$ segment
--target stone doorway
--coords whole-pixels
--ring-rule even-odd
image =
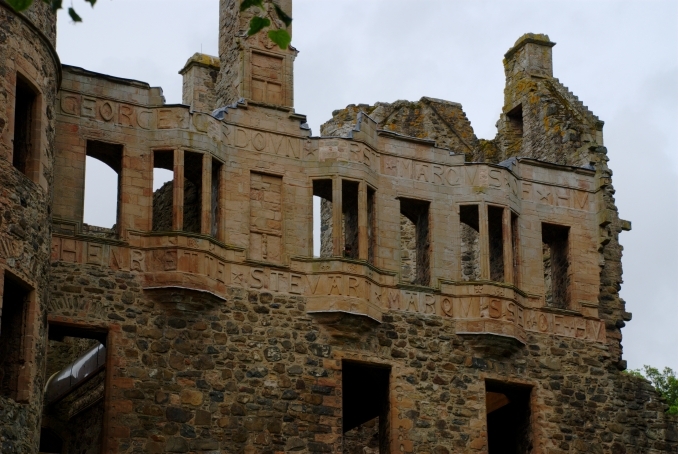
[[[60,325],[50,324],[49,328],[45,390],[40,445],[40,452],[54,454],[99,454],[102,450],[104,415],[104,401],[106,377],[106,333]]]
[[[342,361],[342,397],[343,423],[342,432],[344,436],[343,449],[344,454],[390,453],[389,445],[390,437],[389,401],[390,367],[381,365]]]
[[[489,454],[527,454],[532,452],[532,441],[530,421],[531,416],[530,403],[531,388],[527,387],[497,382],[486,382],[486,405]]]

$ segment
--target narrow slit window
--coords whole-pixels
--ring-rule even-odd
[[[492,206],[488,206],[488,229],[489,241],[490,263],[490,280],[498,282],[504,282],[505,278],[504,269],[504,251],[503,228],[503,218],[504,208]]]
[[[169,231],[173,230],[173,198],[174,176],[174,152],[171,150],[159,150],[154,152],[153,187],[152,226],[152,231]]]
[[[524,386],[516,386],[502,383],[486,382],[486,411],[489,454],[518,454],[532,452],[532,441],[530,425],[531,414],[530,403],[531,388]]]
[[[519,219],[518,215],[512,212],[511,215],[511,230],[512,252],[513,280],[514,280],[513,284],[517,286],[520,285],[520,261],[521,257],[520,252],[519,227]]]
[[[567,308],[569,305],[569,289],[570,285],[569,266],[569,227],[543,223],[542,226],[542,239],[543,261],[546,305],[559,308]]]
[[[358,191],[359,185],[357,182],[342,180],[342,213],[343,247],[343,256],[347,258],[355,259],[359,258],[358,206]]]
[[[2,305],[0,316],[0,396],[17,401],[21,399],[21,387],[25,385],[21,379],[21,372],[26,361],[27,339],[26,332],[29,326],[27,319],[30,302],[30,289],[17,279],[6,272],[4,276],[4,285],[2,297]]]
[[[328,179],[322,180],[313,180],[313,251],[315,257],[331,257],[333,254],[333,233],[332,214],[333,210],[332,201],[332,180]]]
[[[367,191],[367,229],[368,251],[368,262],[375,265],[376,245],[376,191],[368,186]]]
[[[106,332],[93,331],[80,328],[49,324],[46,363],[46,378],[40,444],[40,452],[100,452],[103,439],[104,417],[104,400],[106,381]]]
[[[430,259],[429,202],[410,199],[400,199],[401,267],[401,280],[407,283],[426,286],[430,285]]]
[[[27,81],[17,74],[16,81],[16,91],[15,106],[13,151],[12,162],[14,167],[21,172],[28,176],[33,166],[33,157],[35,148],[35,142],[39,137],[35,128],[37,99],[38,97],[36,92]]]
[[[461,277],[463,281],[475,281],[480,280],[481,274],[480,249],[479,218],[479,210],[478,205],[462,205],[460,208],[460,224],[461,246]]]
[[[121,177],[123,150],[123,145],[94,141],[87,141],[86,156],[83,232],[99,236],[113,236],[117,235],[120,217],[121,201]]]
[[[343,453],[364,452],[376,452],[384,454],[391,452],[389,444],[390,438],[390,407],[389,403],[390,367],[342,361],[342,393]]]
[[[221,209],[219,205],[220,199],[220,189],[223,182],[221,177],[222,173],[222,164],[216,160],[212,160],[211,195],[211,235],[216,238],[219,238],[219,233],[222,228],[221,223]]]

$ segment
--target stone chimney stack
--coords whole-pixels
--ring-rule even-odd
[[[552,47],[556,44],[550,41],[548,35],[528,33],[519,38],[511,49],[505,54],[504,65],[508,86],[511,81],[527,76],[548,77],[553,77],[552,52]]]
[[[269,39],[267,33],[267,28],[252,36],[246,36],[250,21],[256,7],[240,13],[241,0],[220,0],[220,28],[219,47],[220,69],[217,84],[217,107],[228,105],[243,99],[249,103],[293,110],[293,62],[298,52],[291,46],[287,49],[281,49]],[[277,3],[288,15],[292,16],[292,0],[278,0]],[[276,12],[272,11],[267,17],[277,20]],[[279,28],[284,28],[284,24],[280,21]],[[287,31],[292,34],[292,26]],[[272,24],[271,29],[276,29]]]

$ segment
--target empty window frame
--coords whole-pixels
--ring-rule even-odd
[[[390,367],[346,361],[342,361],[342,410],[343,452],[368,452],[390,453],[390,397]]]
[[[569,233],[570,228],[566,226],[542,223],[542,239],[543,261],[545,292],[545,301],[548,306],[560,308],[568,308],[569,304],[570,294]]]
[[[488,226],[490,265],[490,280],[498,282],[505,282],[504,263],[504,234],[503,223],[504,207],[488,206]]]
[[[359,255],[359,234],[358,211],[359,183],[352,181],[342,180],[342,220],[343,242],[343,256],[347,258],[358,259]]]
[[[122,180],[121,176],[123,152],[123,145],[88,140],[86,147],[85,185],[84,202],[83,228],[87,233],[106,236],[115,235],[118,231],[121,209],[121,199],[122,195],[121,186]]]
[[[367,189],[367,230],[368,252],[368,262],[375,265],[376,245],[376,191],[372,188],[368,186]]]
[[[28,396],[20,391],[27,386],[21,376],[24,364],[27,360],[29,336],[27,336],[27,331],[31,325],[28,320],[31,301],[31,289],[18,279],[5,271],[2,298],[2,306],[0,314],[0,396],[12,399],[16,401],[23,401]]]
[[[183,232],[201,233],[202,207],[202,189],[203,155],[199,153],[189,152],[184,152],[184,190],[183,213]]]
[[[523,134],[523,113],[522,104],[520,104],[507,113],[507,118],[511,133],[518,138],[522,138]]]
[[[224,183],[222,180],[222,163],[213,159],[212,161],[211,192],[210,202],[211,224],[210,232],[213,237],[223,239],[220,233],[223,227],[221,224],[222,207],[220,205],[220,198],[221,188]]]
[[[520,261],[521,257],[520,250],[519,225],[519,218],[517,214],[511,212],[511,231],[512,253],[513,279],[513,285],[519,286],[521,281],[520,280]]]
[[[195,233],[201,233],[202,214],[202,194],[203,154],[179,150],[155,150],[154,155],[154,180],[156,176],[165,179],[169,175],[165,172],[159,172],[155,169],[163,169],[172,171],[172,181],[166,181],[159,189],[154,181],[154,187],[152,217],[152,230],[157,231],[167,231],[176,230]],[[212,187],[206,189],[211,191]]]
[[[169,231],[173,230],[173,206],[174,172],[174,150],[156,150],[153,154],[153,191],[152,218],[152,231]]]
[[[521,454],[531,452],[533,443],[530,423],[531,417],[530,400],[531,388],[526,386],[520,386],[488,381],[486,385],[486,410],[489,454]]]
[[[100,452],[103,438],[104,404],[106,377],[106,343],[107,333],[75,327],[50,324],[48,331],[48,345],[46,359],[46,377],[40,445],[42,452]],[[53,449],[62,446],[62,451],[43,451],[42,447]]]
[[[460,205],[460,226],[461,248],[461,277],[463,281],[477,281],[481,279],[480,235],[479,222],[479,209],[478,205]]]
[[[333,216],[332,193],[332,179],[313,180],[313,251],[315,257],[331,257],[333,254]]]
[[[37,153],[40,134],[40,130],[38,125],[40,112],[38,91],[25,79],[18,73],[16,79],[14,122],[14,133],[12,163],[19,171],[35,180],[30,174],[38,168],[38,164],[39,154]]]
[[[426,286],[430,285],[430,260],[431,252],[430,235],[429,202],[411,199],[400,198],[401,252],[401,277],[402,281],[410,284]]]

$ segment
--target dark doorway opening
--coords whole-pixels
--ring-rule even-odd
[[[39,451],[42,454],[61,454],[63,450],[63,441],[54,431],[49,428],[44,427],[41,429]]]
[[[532,440],[530,426],[531,413],[530,408],[530,398],[531,388],[527,387],[494,382],[486,382],[486,405],[488,434],[489,454],[528,454],[532,452]]]
[[[17,401],[21,400],[19,390],[26,385],[20,381],[21,372],[26,360],[27,340],[26,332],[28,328],[28,311],[31,289],[7,272],[5,272],[2,299],[2,306],[0,312],[1,321],[0,330],[0,396]]]
[[[390,453],[389,387],[390,373],[390,367],[386,366],[342,361],[342,389],[343,431],[344,437],[343,454],[354,454],[363,453],[365,448],[371,449],[380,453]]]
[[[106,375],[106,332],[63,325],[49,324],[46,372],[46,383],[44,396],[40,448],[41,452],[67,454],[73,453],[96,454],[101,452],[103,438],[104,402]]]

